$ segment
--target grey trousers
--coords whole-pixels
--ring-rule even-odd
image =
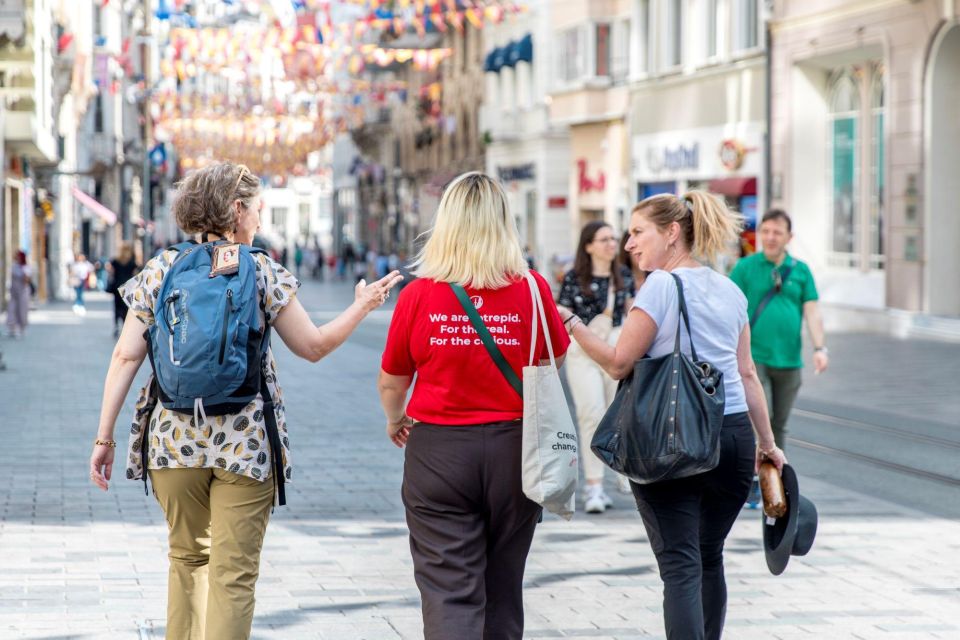
[[[788,419],[802,382],[801,368],[777,368],[757,363],[756,366],[759,378],[763,386],[768,405],[772,430],[778,447],[785,449]]]

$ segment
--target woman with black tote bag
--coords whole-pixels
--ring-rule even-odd
[[[720,452],[698,468],[689,467],[676,471],[657,469],[655,475],[634,474],[632,487],[664,584],[664,621],[669,640],[715,640],[721,637],[727,600],[722,553],[725,540],[747,496],[755,466],[766,458],[782,469],[785,454],[775,445],[763,392],[752,360],[745,298],[734,283],[697,260],[712,261],[738,234],[741,218],[712,195],[694,190],[679,197],[667,193],[645,199],[632,209],[627,249],[642,270],[651,272],[638,292],[617,344],[611,347],[588,331],[577,317],[561,311],[570,333],[584,351],[616,379],[624,379],[636,369],[639,376],[647,363],[636,365],[641,358],[657,359],[672,354],[691,354],[695,371],[706,362],[708,377],[720,384],[719,390],[702,381],[708,395],[716,393],[724,399],[718,434],[713,434]],[[709,433],[709,424],[689,424],[690,420],[707,422],[707,413],[677,412],[670,404],[685,400],[673,390],[682,382],[678,377],[660,396],[652,395],[642,417],[629,435],[640,441],[641,449],[674,451],[685,444],[675,442],[686,432]],[[667,429],[650,429],[644,425],[657,422],[664,415]],[[602,422],[593,445],[597,445],[604,427]],[[686,316],[681,327],[681,303]],[[672,420],[688,422],[674,426]],[[680,335],[680,350],[674,348]]]

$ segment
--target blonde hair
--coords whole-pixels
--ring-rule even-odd
[[[527,269],[514,219],[510,214],[506,196],[501,186],[488,175],[478,172],[469,172],[455,178],[446,189],[441,199],[429,237],[413,264],[415,275],[441,282],[449,282],[480,289],[494,289],[506,286],[525,274]]]
[[[641,213],[663,231],[674,221],[679,224],[683,241],[692,254],[713,263],[719,254],[725,251],[731,243],[735,242],[743,226],[743,219],[740,214],[729,209],[723,201],[715,195],[699,190],[690,190],[679,197],[672,194],[661,194],[649,197],[634,206],[631,213]]]
[[[127,263],[134,259],[134,251],[132,245],[128,242],[121,242],[118,247],[117,260],[122,263]]]
[[[187,234],[205,233],[214,233],[220,236],[236,231],[236,217],[232,204],[238,199],[245,208],[249,208],[260,190],[260,179],[244,165],[220,161],[189,173],[177,186],[178,190],[172,207],[172,211],[179,227]]]

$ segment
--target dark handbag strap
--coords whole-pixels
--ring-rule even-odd
[[[671,273],[677,287],[679,306],[679,314],[674,353],[676,354],[680,353],[681,328],[680,319],[682,318],[683,322],[686,327],[690,342],[692,358],[695,363],[699,361],[695,348],[685,299],[682,281],[676,274]]]
[[[779,293],[775,287],[772,287],[758,305],[751,317],[749,323],[752,329],[761,314],[776,295]],[[781,291],[792,270],[793,265],[789,263],[781,273]]]
[[[454,283],[448,283],[492,359],[507,381],[522,399],[523,393],[523,387],[522,382],[497,346],[492,336],[484,324],[478,311],[463,287]]]

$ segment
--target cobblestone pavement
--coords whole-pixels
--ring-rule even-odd
[[[86,466],[97,421],[102,382],[112,345],[107,298],[92,294],[87,317],[75,318],[67,305],[51,305],[36,312],[27,338],[0,341],[9,369],[0,375],[0,639],[75,639],[163,638],[166,567],[165,523],[153,498],[144,495],[143,484],[117,479],[105,495],[88,484]],[[386,440],[374,385],[389,310],[377,311],[346,345],[316,366],[296,359],[275,340],[287,402],[295,469],[286,508],[278,509],[268,530],[259,584],[254,639],[384,640],[421,637],[418,593],[414,585],[399,490],[403,455]],[[801,480],[802,489],[819,507],[821,528],[810,556],[792,559],[784,576],[771,577],[763,561],[758,512],[744,510],[727,542],[726,567],[729,595],[726,637],[733,639],[863,639],[960,638],[960,523],[883,500],[884,488],[860,492],[833,485],[824,474]],[[630,499],[609,487],[617,507],[601,516],[578,515],[571,523],[548,517],[538,530],[526,573],[527,638],[662,638],[660,585],[645,533]],[[908,414],[924,403],[862,376],[861,367],[836,365],[833,378],[809,382],[803,402],[841,403],[856,410]],[[830,343],[834,353],[864,349],[865,362],[883,362],[876,350],[894,351],[899,367],[928,376],[932,365],[956,371],[956,352],[930,343],[911,344],[876,338],[835,336]],[[319,322],[346,304],[350,291],[346,286],[308,284],[300,296]],[[954,391],[949,400],[927,406],[925,413],[945,424],[960,414]],[[129,402],[116,429],[123,441],[132,409]]]

